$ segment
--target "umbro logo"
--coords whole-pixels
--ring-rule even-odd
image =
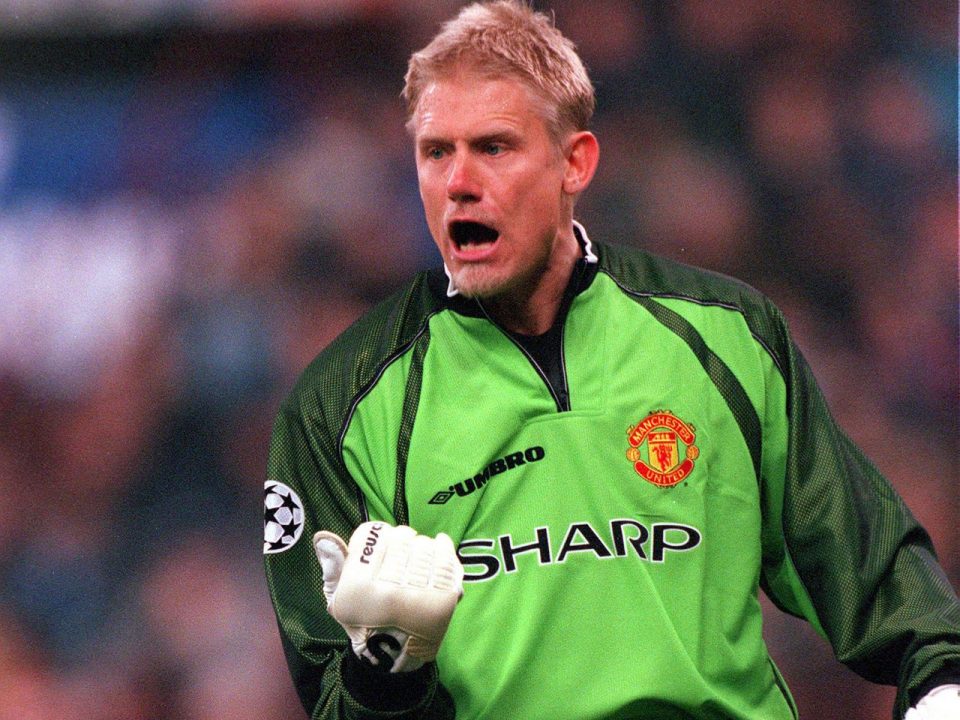
[[[429,500],[427,504],[440,505],[444,504],[455,496],[464,497],[469,495],[482,487],[493,477],[523,465],[540,461],[545,457],[545,449],[540,446],[533,446],[525,450],[512,453],[495,460],[474,476],[452,485],[446,490],[439,491]]]

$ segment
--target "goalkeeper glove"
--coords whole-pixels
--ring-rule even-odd
[[[317,532],[312,540],[323,572],[323,589],[329,614],[346,630],[355,654],[382,671],[397,672],[413,671],[435,658],[455,607],[462,595],[463,568],[458,559],[451,539],[443,533],[434,538],[418,534],[408,526],[395,527],[383,522],[365,522],[355,530],[348,545],[336,534],[326,531]]]
[[[933,689],[917,702],[916,706],[909,709],[905,715],[903,720],[955,720],[960,717],[960,684],[946,684]]]

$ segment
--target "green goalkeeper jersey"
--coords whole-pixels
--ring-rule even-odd
[[[590,244],[578,227],[583,252],[550,340],[516,338],[494,323],[479,302],[448,295],[443,272],[427,272],[352,326],[310,365],[278,414],[269,460],[264,545],[268,580],[292,674],[305,705],[315,718],[437,717],[571,720],[593,718],[714,718],[778,720],[797,717],[794,703],[764,644],[758,591],[762,587],[778,607],[810,621],[832,644],[838,658],[869,680],[898,685],[897,714],[933,679],[960,669],[960,607],[935,558],[927,536],[888,484],[836,426],[778,311],[763,296],[743,284],[636,251]],[[423,535],[450,534],[466,571],[465,588],[422,696],[405,712],[370,709],[352,696],[341,675],[346,635],[325,612],[320,568],[309,540],[318,529],[332,530],[345,538],[366,518],[410,525]]]

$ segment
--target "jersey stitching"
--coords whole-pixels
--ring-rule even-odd
[[[565,394],[566,399],[567,409],[572,409],[571,396],[571,390],[567,373],[565,354],[565,340],[566,318],[564,318],[560,328],[560,357],[561,375],[563,386],[562,390]]]
[[[352,401],[341,427],[337,444],[338,452],[343,462],[343,447],[346,435],[359,404],[377,385],[382,376],[391,365],[409,351],[412,347],[427,330],[430,319],[440,311],[435,309],[426,316],[416,334],[383,361],[369,382],[357,392]]]
[[[477,305],[479,306],[485,317],[490,323],[504,334],[523,354],[541,377],[556,405],[559,411],[563,411],[564,409],[557,393],[550,381],[546,373],[531,354],[495,321],[492,318],[481,303],[477,300]],[[563,364],[562,343],[563,334],[561,328],[561,366],[563,370],[564,381],[566,382],[566,376],[565,365]]]
[[[765,339],[751,329],[745,309],[738,305],[718,300],[710,300],[684,294],[636,290],[628,287],[624,284],[607,268],[601,268],[601,272],[605,274],[626,294],[638,297],[673,299],[690,302],[705,307],[718,307],[739,313],[747,324],[749,332],[754,339],[770,357],[783,378],[786,379],[786,373],[779,359]]]
[[[751,335],[770,357],[784,381],[786,381],[786,373],[779,359],[765,340],[751,330]]]
[[[761,480],[760,456],[762,449],[762,438],[759,418],[753,405],[735,374],[727,366],[709,347],[697,329],[678,313],[654,301],[653,297],[664,297],[658,294],[632,290],[626,287],[607,271],[607,276],[626,294],[635,298],[653,317],[687,344],[727,404],[739,427],[753,464],[757,481]],[[715,359],[725,370],[734,384],[730,389],[736,394],[741,394],[749,412],[749,416],[742,416],[731,403],[731,399],[721,386],[711,367],[711,359]],[[704,358],[690,338],[685,337],[665,321],[647,302],[652,303],[661,311],[677,317],[694,332],[707,354]],[[742,312],[739,307],[719,302],[713,303],[704,301],[696,303],[708,306],[718,306]]]
[[[737,305],[716,300],[709,300],[676,293],[658,293],[650,291],[638,291],[627,287],[605,267],[600,269],[627,295],[636,297],[677,299],[690,302],[705,307],[719,307],[737,312],[743,316],[751,335],[771,359],[784,381],[787,382],[787,375],[783,366],[778,357],[767,342],[750,328],[745,310]],[[801,575],[794,562],[788,538],[784,535],[783,543],[784,559],[804,594],[809,605],[814,611],[816,624],[822,627],[822,623],[818,615],[806,582]],[[790,403],[789,392],[786,400]],[[758,467],[758,482],[760,477]]]
[[[658,303],[649,297],[641,297],[636,300],[660,323],[687,344],[726,403],[738,426],[751,458],[758,482],[761,475],[762,434],[760,421],[756,411],[739,380],[722,359],[713,352],[697,329],[678,313]],[[671,326],[671,320],[680,323],[680,328]],[[738,411],[737,407],[742,407],[744,411]],[[688,331],[692,331],[693,337],[689,336]]]
[[[406,496],[406,470],[410,443],[422,386],[424,357],[429,349],[430,342],[429,325],[426,332],[420,332],[419,337],[426,339],[422,342],[416,342],[413,351],[413,362],[405,387],[403,405],[397,448],[397,465],[394,504],[394,517],[398,524],[409,524],[409,508]]]

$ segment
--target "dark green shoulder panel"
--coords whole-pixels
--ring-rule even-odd
[[[435,289],[431,290],[427,272],[421,272],[402,290],[388,298],[366,313],[325,348],[305,370],[287,400],[286,406],[311,416],[311,409],[320,410],[330,431],[338,433],[356,401],[372,386],[383,369],[407,349],[424,329],[430,316],[441,308]]]
[[[626,292],[640,296],[678,298],[700,304],[726,307],[742,313],[751,332],[759,343],[766,349],[782,372],[788,364],[790,346],[781,312],[765,295],[745,283],[725,275],[689,266],[636,249],[602,244],[595,244],[601,271],[608,274]]]

